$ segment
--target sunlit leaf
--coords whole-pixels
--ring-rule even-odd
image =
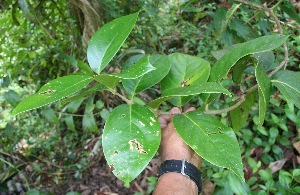
[[[120,105],[113,110],[109,116],[105,125],[102,138],[104,155],[110,167],[114,169],[113,173],[120,179],[127,183],[128,183],[138,176],[145,168],[156,152],[159,146],[161,134],[160,131],[160,127],[155,116],[151,111],[144,107],[136,104],[131,105]]]
[[[300,72],[295,72],[287,70],[284,70],[277,73],[276,73],[271,81],[280,91],[286,99],[286,100],[291,102],[295,104],[299,109],[300,107]]]
[[[134,26],[138,16],[138,13],[134,13],[129,15],[118,18],[106,24],[99,29],[92,37],[88,46],[87,53],[87,58],[90,66],[92,70],[99,74],[106,66],[115,55],[130,33]]]
[[[169,56],[169,59],[171,63],[171,68],[169,72],[165,78],[161,82],[161,88],[163,92],[168,89],[175,88],[192,85],[197,85],[201,83],[206,82],[209,76],[210,70],[210,66],[209,62],[201,58],[179,53],[176,53]],[[173,98],[169,101],[176,106],[181,106],[191,99],[191,95],[190,97],[179,97]]]
[[[264,120],[267,107],[269,103],[270,95],[270,90],[271,86],[270,84],[270,80],[268,76],[259,63],[256,67],[255,72],[256,79],[259,87],[258,91],[259,97],[259,124],[262,125],[263,125]]]
[[[215,165],[222,167],[227,168],[231,170],[243,181],[245,181],[243,171],[243,167],[240,148],[239,147],[238,141],[232,129],[226,126],[213,116],[204,114],[200,111],[193,111],[180,115],[176,115],[173,119],[174,126],[176,131],[185,142],[199,155],[204,159]]]
[[[17,106],[13,111],[12,114],[15,115],[20,113],[26,111],[40,107],[53,102],[57,101],[78,91],[87,86],[93,79],[94,78],[88,75],[70,75],[53,80],[46,84],[35,94],[25,99],[20,103]]]
[[[123,85],[126,91],[133,95],[133,94],[138,93],[154,85],[163,79],[169,71],[171,66],[167,56],[161,55],[152,55],[150,58],[150,62],[156,69],[150,72],[149,72],[142,76],[136,79],[129,79],[123,80]]]

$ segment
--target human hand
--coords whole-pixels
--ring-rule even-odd
[[[177,133],[175,130],[172,120],[175,114],[181,114],[181,112],[179,108],[175,107],[170,110],[170,114],[166,114],[158,116],[158,120],[162,129],[162,137],[159,149],[158,151],[161,156],[162,161],[169,160],[181,160],[185,159],[189,162],[196,166],[198,168],[202,167],[201,166],[202,161],[201,157],[190,148],[181,138]],[[189,112],[195,110],[195,108],[191,107],[184,112]],[[189,127],[187,127],[187,132],[189,129]]]

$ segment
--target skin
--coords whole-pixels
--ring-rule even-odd
[[[162,129],[162,137],[160,147],[158,151],[160,153],[162,161],[169,160],[181,160],[185,159],[194,165],[200,170],[202,159],[184,142],[176,132],[173,125],[172,120],[175,114],[181,114],[180,108],[175,107],[170,110],[170,115],[162,115],[158,117],[158,120]],[[190,179],[186,177],[179,173],[164,173],[159,179],[156,187],[152,195],[194,195],[198,194],[198,188],[194,182]],[[195,110],[195,108],[188,108],[185,113],[191,111]]]

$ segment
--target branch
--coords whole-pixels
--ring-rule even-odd
[[[245,96],[246,98],[246,94],[242,94],[244,95],[240,96],[239,101],[235,104],[234,105],[229,107],[225,109],[219,110],[210,110],[209,111],[208,106],[207,104],[204,112],[206,114],[221,114],[225,112],[229,112],[235,109],[243,103],[246,99]]]
[[[128,104],[133,104],[133,101],[128,99],[127,98],[116,91],[112,89],[108,89],[108,91],[115,95],[119,97]]]
[[[210,114],[221,114],[225,112],[229,112],[235,109],[243,103],[246,99],[247,94],[248,94],[258,89],[258,84],[257,84],[245,91],[246,92],[239,97],[238,96],[239,101],[235,104],[232,106],[225,109],[219,110],[210,110],[208,109],[208,105],[206,105],[205,112],[203,113]],[[266,6],[267,5],[262,6],[245,0],[235,0],[238,2],[249,5],[258,9],[264,11],[268,12],[275,22],[276,23],[279,34],[283,36],[283,31],[280,21],[276,15],[274,14],[273,9],[275,6],[272,8],[271,9]],[[287,45],[285,42],[283,45],[284,50],[284,54],[285,56],[283,61],[272,71],[268,74],[268,76],[269,78],[273,76],[276,73],[283,67],[287,67],[286,66],[289,60],[289,57]]]

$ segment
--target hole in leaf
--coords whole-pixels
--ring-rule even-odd
[[[149,154],[143,149],[143,145],[142,145],[135,139],[131,140],[127,143],[130,145],[130,150],[132,150],[136,149],[139,153],[144,154]]]

